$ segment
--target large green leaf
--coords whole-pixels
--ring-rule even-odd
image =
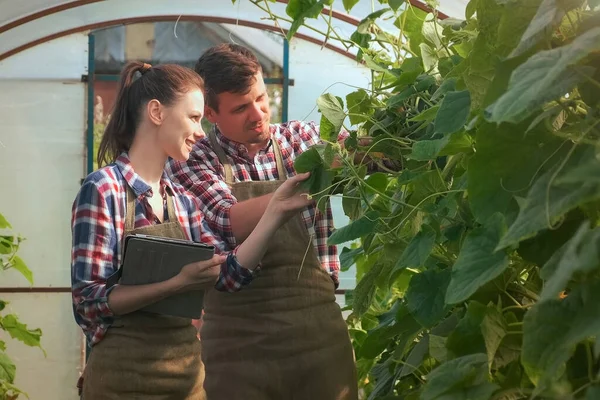
[[[440,106],[436,105],[425,110],[416,116],[409,119],[410,122],[424,121],[431,122],[435,119],[436,116]]]
[[[496,251],[495,249],[506,228],[503,215],[497,212],[484,225],[474,229],[468,234],[462,247],[458,259],[452,268],[452,277],[445,298],[446,304],[455,304],[465,301],[483,285],[500,275],[507,268],[509,261],[508,256],[504,250]]]
[[[432,170],[421,174],[413,180],[414,190],[410,198],[410,204],[414,205],[414,206],[427,204],[434,201],[438,194],[447,191],[446,183],[443,181],[440,175],[437,171]]]
[[[576,288],[564,300],[554,299],[540,302],[530,309],[525,315],[523,327],[523,349],[521,361],[529,377],[536,386],[544,386],[560,376],[564,370],[565,363],[571,356],[575,349],[575,345],[588,337],[597,335],[600,330],[600,283],[596,281],[587,285]]]
[[[434,160],[442,150],[448,143],[451,137],[447,136],[439,139],[429,140],[423,140],[419,141],[412,146],[411,155],[410,153],[409,158],[413,160],[420,161]]]
[[[449,361],[436,368],[427,376],[427,380],[420,398],[422,400],[456,400],[463,399],[483,400],[488,399],[491,395],[498,387],[488,381],[488,375],[486,366],[487,362],[487,358],[485,354],[472,354]]]
[[[498,54],[502,57],[508,56],[519,44],[520,40],[525,37],[524,34],[529,28],[533,18],[537,13],[542,0],[521,0],[517,2],[511,2],[505,6],[498,30],[497,47],[496,47]]]
[[[309,192],[317,203],[318,208],[323,212],[327,204],[327,200],[335,174],[330,168],[334,158],[332,144],[319,144],[313,146],[298,156],[294,162],[295,170],[299,173],[310,172],[311,174],[309,178],[301,184],[301,187],[309,191]]]
[[[5,380],[10,383],[14,382],[16,368],[14,364],[3,350],[0,353],[0,380]]]
[[[397,337],[404,338],[406,342],[407,337],[413,337],[421,328],[419,324],[408,311],[406,306],[400,301],[396,301],[393,307],[387,312],[378,317],[380,324],[375,328],[370,330],[360,349],[359,357],[374,358],[378,356],[390,343],[390,339]]]
[[[440,271],[428,270],[415,275],[411,280],[405,297],[408,309],[417,321],[423,326],[428,328],[434,325],[445,316],[448,310],[444,302],[444,298],[450,279],[450,269]]]
[[[404,2],[406,0],[389,0],[389,3],[388,1],[390,8],[391,8],[395,11],[397,11]]]
[[[0,255],[4,254],[6,255],[14,253],[15,249],[14,238],[13,236],[6,236],[0,235]]]
[[[529,187],[530,183],[538,170],[543,164],[553,165],[545,161],[562,145],[559,140],[540,126],[525,135],[526,123],[516,126],[508,124],[502,124],[497,127],[486,123],[478,129],[476,140],[476,152],[469,162],[468,173],[468,185],[469,201],[474,215],[478,221],[483,222],[496,212],[506,213],[515,194],[524,196]]]
[[[497,248],[503,248],[514,245],[523,240],[532,237],[539,231],[551,227],[566,213],[578,206],[600,198],[600,185],[594,181],[579,183],[559,184],[552,181],[559,166],[554,168],[549,170],[536,181],[530,190],[515,221],[500,242]],[[565,165],[563,171],[570,171],[574,166],[583,164],[593,156],[593,149],[580,146],[573,154]],[[559,173],[555,178],[560,182],[561,174]]]
[[[372,210],[358,219],[345,226],[335,230],[330,236],[328,240],[328,245],[334,245],[357,239],[370,233],[372,233],[378,221],[378,213],[373,211]]]
[[[585,274],[598,270],[600,267],[599,259],[600,253],[600,227],[593,230],[589,230],[589,222],[585,222],[575,234],[572,239],[553,255],[541,271],[541,275],[546,281],[544,287],[540,296],[542,300],[556,298],[560,292],[566,288],[566,285],[573,276],[578,273]]]
[[[428,225],[423,225],[422,229],[413,237],[397,262],[395,266],[395,270],[411,267],[418,267],[423,266],[426,260],[429,256],[435,244],[436,232]]]
[[[446,342],[449,358],[459,357],[471,354],[482,353],[487,353],[486,343],[482,331],[481,326],[487,314],[487,308],[485,305],[475,301],[470,301],[465,314],[456,327],[449,335]]]
[[[535,15],[521,38],[520,42],[515,50],[510,55],[511,57],[515,57],[527,51],[542,40],[551,36],[553,31],[560,23],[565,14],[564,8],[558,5],[556,0],[544,0],[539,6]]]
[[[510,122],[517,123],[528,117],[543,104],[570,91],[576,83],[582,79],[581,75],[590,71],[586,70],[578,70],[572,66],[593,52],[600,50],[600,28],[595,28],[578,37],[571,43],[555,49],[543,51],[534,55],[516,69],[512,74],[507,92],[487,109],[489,120],[495,122]]]
[[[10,229],[12,228],[8,221],[6,220],[4,216],[0,213],[0,229],[4,229],[6,228]]]
[[[286,8],[286,12],[293,20],[287,35],[287,39],[290,40],[304,23],[306,18],[318,18],[326,2],[322,0],[319,1],[315,0],[289,0]]]
[[[346,100],[350,122],[353,125],[355,125],[368,120],[369,115],[373,115],[374,109],[372,106],[371,100],[367,92],[363,89],[360,89],[351,93],[346,96]]]
[[[440,133],[449,134],[456,132],[462,128],[466,122],[470,111],[470,96],[469,91],[449,92],[443,99],[435,120],[435,130]]]
[[[355,249],[351,249],[344,247],[341,252],[339,256],[340,262],[340,267],[341,271],[345,271],[349,269],[355,262],[355,256],[362,253],[364,249],[360,248]]]
[[[545,265],[556,254],[557,250],[573,237],[579,228],[584,220],[584,216],[582,212],[576,211],[566,215],[558,228],[543,230],[534,237],[519,243],[518,253],[525,261],[535,263],[539,266]],[[545,276],[546,270],[550,273],[550,267],[542,270],[540,275],[543,279],[547,279],[554,271]]]
[[[339,98],[328,93],[320,96],[317,100],[317,104],[320,111],[330,124],[327,130],[320,129],[320,135],[323,140],[328,141],[336,141],[346,115],[344,111],[343,106]]]
[[[488,368],[491,370],[494,359],[503,339],[506,335],[508,329],[507,324],[501,312],[493,306],[488,306],[486,310],[486,314],[481,324],[481,330],[485,343],[488,359]]]
[[[359,281],[354,291],[353,308],[354,311],[359,317],[369,309],[376,291],[376,281],[378,278],[385,265],[382,263],[375,263],[365,274]]]
[[[429,14],[425,19],[422,28],[422,32],[424,39],[432,45],[435,50],[442,48],[443,29],[438,22],[434,19],[432,14]]]
[[[358,0],[343,0],[343,4],[346,11],[349,12],[350,12],[353,7],[360,1]]]
[[[471,110],[479,110],[483,103],[487,89],[494,77],[495,73],[495,65],[499,62],[499,58],[496,52],[496,42],[498,29],[502,15],[502,6],[495,0],[477,0],[477,13],[478,29],[477,38],[473,44],[473,48],[468,57],[462,64],[462,76],[464,84],[471,94]]]
[[[588,388],[586,392],[586,396],[583,400],[595,400],[600,398],[600,385],[596,384]]]
[[[412,349],[408,356],[407,355],[405,363],[399,374],[400,379],[401,378],[410,374],[414,372],[423,362],[425,358],[429,352],[430,340],[430,334],[424,335]]]
[[[411,50],[420,56],[420,50],[419,46],[424,40],[422,29],[427,13],[415,7],[408,7],[399,17],[395,24],[401,29],[403,34],[409,39],[409,43]]]
[[[12,269],[13,268],[21,273],[28,281],[32,286],[33,284],[33,275],[32,271],[28,268],[24,261],[18,256],[13,257]]]
[[[429,337],[429,355],[439,362],[442,363],[446,362],[448,357],[448,352],[446,346],[447,339],[446,337],[430,334]]]
[[[37,347],[41,347],[40,340],[42,332],[39,328],[35,329],[28,329],[26,324],[21,323],[18,319],[14,314],[10,314],[3,317],[0,321],[2,328],[9,333],[12,338],[19,340],[29,346]]]

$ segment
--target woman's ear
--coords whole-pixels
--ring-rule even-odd
[[[161,125],[164,120],[163,106],[158,100],[153,99],[148,102],[146,107],[147,109],[147,114],[151,122],[157,126]]]

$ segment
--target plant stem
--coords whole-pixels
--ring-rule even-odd
[[[252,3],[262,10],[269,14],[271,20],[275,22],[278,20],[284,21],[289,23],[293,23],[292,19],[273,14],[270,10],[259,4],[259,0],[251,0]],[[305,23],[304,22],[303,26],[311,30],[324,36],[328,35],[324,32]],[[353,46],[355,44],[351,40],[343,39],[339,39],[335,38],[343,43],[341,44],[348,43]]]
[[[510,388],[512,389],[507,389],[500,392],[499,392],[490,399],[493,400],[500,400],[508,398],[512,398],[512,395],[519,395],[523,397],[527,397],[527,395],[529,395],[533,394],[533,389],[523,388]]]
[[[530,304],[526,305],[519,305],[509,306],[502,309],[502,311],[503,313],[514,309],[524,310],[531,307],[534,304]]]
[[[588,377],[592,382],[594,379],[594,371],[593,373],[594,361],[591,346],[589,342],[585,342],[586,353],[587,361]]]

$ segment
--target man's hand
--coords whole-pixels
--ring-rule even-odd
[[[274,192],[266,211],[279,214],[285,218],[288,218],[297,212],[313,203],[313,200],[309,199],[308,193],[300,189],[300,184],[310,177],[310,172],[298,174],[288,179]]]

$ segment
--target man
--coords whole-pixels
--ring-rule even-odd
[[[333,228],[333,219],[330,207],[322,214],[313,205],[281,227],[261,263],[261,268],[251,285],[234,295],[223,295],[214,291],[206,294],[204,320],[201,333],[206,371],[205,388],[209,399],[283,400],[287,399],[316,400],[357,399],[357,386],[353,352],[346,326],[334,296],[338,280],[339,263],[336,247],[327,245],[327,239]],[[216,128],[197,143],[187,163],[171,162],[168,167],[173,178],[197,195],[203,206],[203,211],[210,226],[231,247],[244,240],[257,224],[276,187],[287,177],[294,175],[294,160],[301,153],[320,141],[318,127],[311,123],[295,121],[284,124],[270,124],[269,98],[263,80],[261,67],[256,57],[245,47],[224,43],[208,50],[200,58],[195,69],[204,78],[206,91],[206,117]]]

